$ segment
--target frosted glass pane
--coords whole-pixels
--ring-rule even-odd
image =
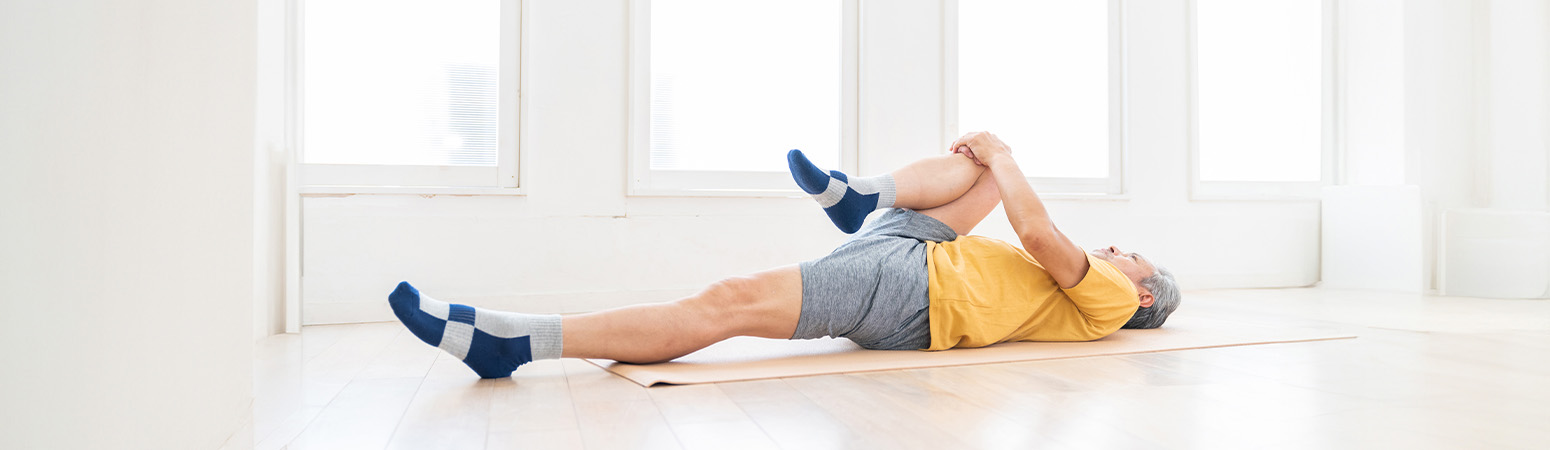
[[[1197,10],[1199,166],[1202,181],[1317,181],[1321,179],[1322,136],[1321,131],[1321,58],[1322,30],[1320,1],[1306,0],[1267,1],[1199,0]]]
[[[1109,171],[1109,118],[1108,13],[1106,1],[959,0],[958,22],[958,111],[960,132],[991,131],[1009,145],[1025,174],[1037,177],[1066,177],[1107,178]]]
[[[355,0],[305,0],[303,15],[304,154],[306,163],[493,166],[497,164],[497,140],[500,21],[500,0],[377,1]]]
[[[786,171],[785,152],[801,148],[819,167],[838,168],[840,146],[842,9],[840,0],[729,1],[721,0],[653,0],[651,4],[650,49],[650,165],[652,169],[691,170]]]

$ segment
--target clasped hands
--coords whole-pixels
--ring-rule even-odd
[[[988,132],[981,131],[979,132],[970,132],[959,138],[951,144],[950,149],[951,153],[958,153],[966,155],[978,165],[987,167],[996,160],[1010,157],[1010,148],[996,136]]]

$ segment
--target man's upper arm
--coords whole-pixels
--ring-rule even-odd
[[[1080,283],[1091,268],[1085,251],[1071,241],[1052,224],[1021,232],[1019,237],[1026,251],[1036,259],[1055,280],[1061,289],[1069,289]]]
[[[1010,223],[1018,235],[1025,250],[1041,263],[1062,289],[1074,287],[1081,282],[1090,266],[1084,251],[1069,240],[1054,225],[1047,211],[1013,158],[1003,152],[988,162],[1002,196],[1002,203]]]

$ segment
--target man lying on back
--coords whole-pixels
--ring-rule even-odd
[[[967,133],[950,146],[951,154],[922,159],[889,174],[860,178],[817,168],[797,149],[788,154],[788,165],[797,184],[814,198],[843,232],[858,233],[823,258],[715,282],[697,294],[671,302],[637,305],[572,316],[520,314],[436,301],[402,281],[388,299],[397,317],[420,339],[455,356],[484,378],[503,378],[528,361],[564,357],[601,358],[633,363],[665,362],[737,335],[784,339],[849,338],[864,348],[894,350],[940,350],[986,346],[1007,341],[1086,341],[1102,338],[1122,328],[1157,328],[1181,303],[1174,276],[1141,255],[1112,246],[1084,252],[1058,229],[1003,142],[987,132]],[[998,205],[1002,203],[1019,243],[966,235]],[[890,209],[863,228],[865,216],[884,207]]]

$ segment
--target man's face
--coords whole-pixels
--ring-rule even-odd
[[[1144,257],[1135,253],[1127,253],[1123,252],[1115,246],[1095,249],[1089,252],[1094,256],[1110,263],[1122,272],[1134,283],[1142,301],[1142,306],[1149,306],[1152,295],[1145,287],[1140,285],[1139,281],[1151,276],[1157,272],[1156,267]]]

